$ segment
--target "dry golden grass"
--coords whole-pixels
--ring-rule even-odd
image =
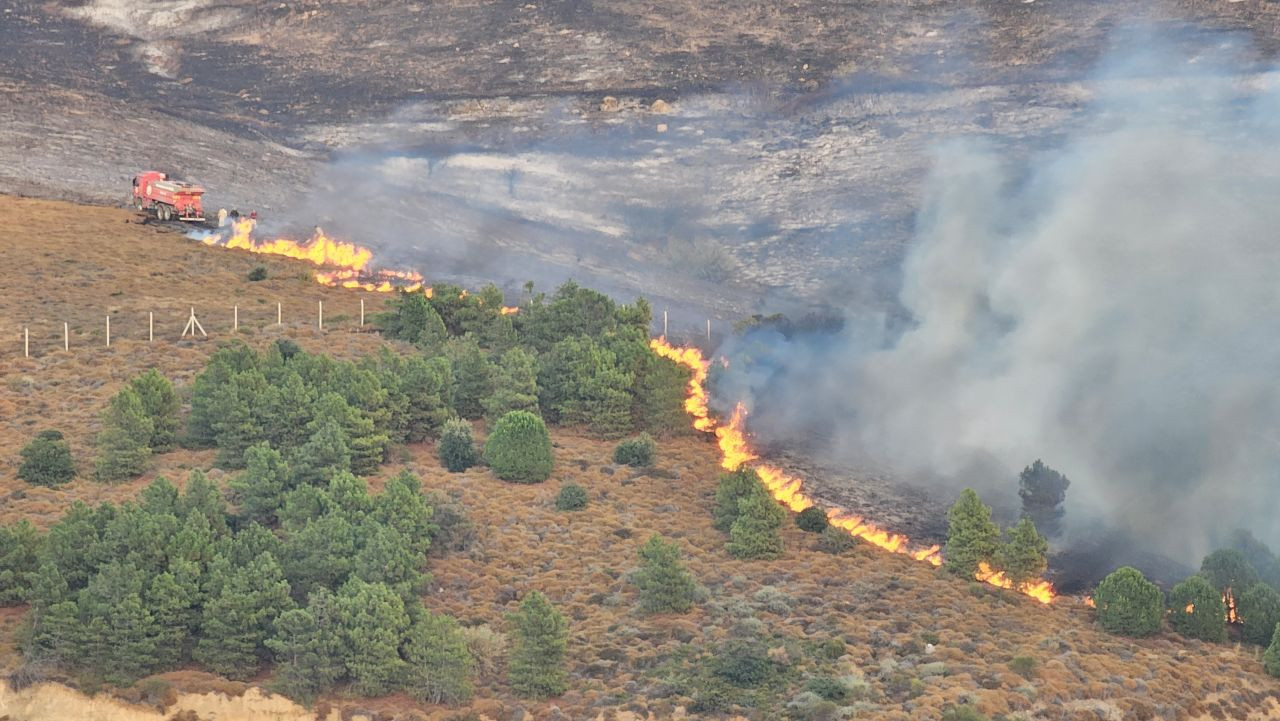
[[[811,550],[815,538],[787,524],[785,556],[773,561],[739,561],[726,554],[724,536],[711,528],[708,511],[719,471],[714,447],[703,437],[682,437],[660,442],[657,471],[646,473],[611,465],[612,444],[558,430],[555,472],[547,483],[529,486],[501,483],[482,467],[451,475],[440,466],[429,443],[415,446],[369,481],[373,489],[407,466],[423,477],[423,486],[459,496],[479,532],[472,549],[433,560],[426,607],[455,615],[466,625],[486,623],[498,630],[526,591],[541,589],[570,620],[571,691],[550,703],[530,703],[513,698],[498,678],[481,680],[471,710],[504,720],[520,705],[542,718],[554,704],[575,720],[621,709],[667,718],[685,699],[647,697],[653,667],[686,643],[703,648],[725,637],[744,608],[772,633],[795,643],[844,638],[847,655],[837,663],[847,672],[866,676],[873,702],[858,718],[929,719],[952,703],[973,702],[985,713],[1052,719],[1143,718],[1275,718],[1280,683],[1263,675],[1255,649],[1183,640],[1168,634],[1140,642],[1106,635],[1094,624],[1091,611],[1066,598],[1048,608],[1019,595],[952,579],[929,566],[863,546],[840,558]],[[154,308],[179,325],[187,306],[263,308],[282,297],[298,308],[324,297],[327,309],[357,306],[359,296],[313,286],[297,263],[269,262],[273,279],[253,285],[242,280],[260,258],[195,246],[179,237],[126,223],[126,212],[0,197],[0,221],[14,233],[0,252],[11,268],[31,264],[35,270],[16,272],[0,301],[8,339],[15,324],[68,317],[85,328],[110,305],[124,318]],[[210,453],[174,452],[158,459],[156,471],[129,483],[108,487],[84,478],[57,490],[28,487],[14,477],[17,448],[42,427],[65,431],[87,472],[99,410],[125,379],[153,364],[181,384],[189,381],[215,343],[118,341],[109,351],[81,340],[70,355],[43,348],[36,359],[14,358],[15,343],[0,344],[0,439],[6,452],[0,466],[0,520],[50,523],[73,499],[118,501],[131,497],[158,472],[182,482],[188,468],[208,468]],[[635,590],[625,581],[639,545],[654,531],[679,540],[690,569],[712,594],[710,602],[685,615],[646,617],[635,612]],[[284,333],[308,348],[349,356],[374,350],[380,341],[375,335],[290,327],[248,335],[255,344]],[[418,706],[402,695],[373,700],[328,699],[335,706],[443,720],[461,711]],[[894,689],[891,666],[897,663],[914,679],[921,664],[943,661],[946,674],[927,676],[912,699]],[[554,510],[554,496],[563,482],[581,483],[590,494],[588,509],[567,513]],[[8,652],[19,614],[0,609],[0,651]],[[176,686],[211,687],[206,675],[184,672],[163,675]],[[767,585],[790,597],[790,604],[767,605],[754,598]],[[1031,656],[1037,666],[1025,677],[1009,670],[1014,656]],[[209,310],[204,317],[211,334],[227,337]],[[924,646],[937,636],[932,655]]]

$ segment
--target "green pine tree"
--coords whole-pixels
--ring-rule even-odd
[[[639,589],[640,609],[647,613],[684,613],[693,607],[698,587],[693,577],[680,561],[680,546],[675,542],[668,542],[655,532],[638,551],[642,566],[633,574],[633,580]]]
[[[187,483],[179,500],[179,514],[184,519],[194,514],[204,516],[215,537],[224,536],[228,531],[226,503],[219,488],[201,471],[195,470],[190,473]]]
[[[691,427],[684,408],[691,371],[671,360],[649,352],[636,374],[634,407],[632,413],[636,426],[653,434],[663,436],[688,433]]]
[[[447,359],[415,357],[406,362],[402,377],[402,388],[407,397],[406,420],[407,440],[418,441],[437,435],[452,415],[449,401],[452,384],[452,367]]]
[[[279,565],[273,557],[265,553],[246,566],[231,570],[228,564],[210,566],[210,575],[214,574],[216,566],[230,571],[225,579],[215,579],[216,593],[211,594],[203,610],[200,637],[193,654],[195,660],[215,672],[232,679],[244,680],[256,674],[260,664],[267,656],[265,641],[272,635],[275,619],[282,613],[294,607],[289,586]]]
[[[176,443],[179,424],[179,415],[180,403],[171,382],[153,368],[131,380],[130,385],[140,398],[144,412],[152,420],[153,430],[148,446],[155,452],[161,453],[171,450]]]
[[[296,370],[286,367],[265,392],[261,407],[263,438],[274,448],[283,452],[299,448],[310,437],[307,431],[314,417],[314,408],[317,398],[316,388],[308,385]]]
[[[438,348],[447,338],[447,332],[442,318],[426,295],[421,292],[402,292],[389,303],[392,309],[375,320],[387,337],[396,338],[426,349]]]
[[[286,611],[275,619],[273,636],[266,641],[276,660],[275,688],[286,695],[306,703],[330,689],[345,673],[344,659],[346,652],[343,644],[341,620],[335,597],[326,589],[321,588],[312,593],[305,608]]]
[[[373,516],[375,520],[399,532],[414,554],[422,556],[429,550],[432,538],[439,530],[432,521],[434,510],[422,492],[419,478],[410,471],[406,470],[387,481],[382,494],[375,498]]]
[[[313,433],[330,420],[336,421],[344,433],[350,453],[350,471],[358,475],[367,475],[376,471],[383,460],[389,441],[387,434],[376,429],[373,421],[348,404],[340,395],[330,392],[321,396],[315,407],[315,417],[309,429]]]
[[[304,598],[318,588],[333,588],[342,583],[350,573],[358,547],[356,526],[341,513],[335,510],[318,517],[308,517],[302,526],[287,536],[284,545],[282,561],[288,579],[297,597]]]
[[[1263,656],[1263,662],[1264,670],[1270,675],[1276,677],[1280,677],[1280,623],[1274,629],[1271,642]]]
[[[78,613],[83,634],[76,644],[78,655],[74,665],[100,674],[107,683],[126,685],[158,669],[157,628],[153,618],[142,601],[143,574],[131,565],[112,562],[103,566],[79,596]]]
[[[1174,631],[1188,637],[1208,641],[1222,642],[1226,640],[1225,616],[1226,612],[1220,593],[1202,576],[1194,575],[1173,587],[1169,595],[1168,603],[1170,624]]]
[[[1139,570],[1130,567],[1122,567],[1103,579],[1093,596],[1099,621],[1106,631],[1126,636],[1143,637],[1156,633],[1160,628],[1164,606],[1163,594],[1156,585],[1146,580]]]
[[[99,455],[95,469],[97,478],[106,481],[116,481],[138,476],[147,469],[151,454],[149,443],[153,433],[152,422],[145,412],[140,399],[132,388],[126,387],[112,399],[110,406],[103,418],[104,427],[98,438]]]
[[[399,653],[399,646],[410,626],[410,619],[401,596],[385,584],[366,582],[358,578],[352,578],[340,588],[337,599],[341,622],[345,655],[344,662],[357,692],[367,696],[383,695],[403,685],[408,668]]]
[[[734,557],[749,559],[764,559],[775,558],[782,553],[783,545],[779,530],[786,517],[786,512],[768,493],[762,486],[757,486],[751,493],[739,501],[739,513],[730,530],[730,540],[726,548]]]
[[[424,556],[414,552],[413,546],[407,538],[394,528],[375,522],[368,522],[357,528],[357,541],[360,547],[352,563],[352,575],[370,583],[382,583],[393,589],[407,601],[416,598],[426,579],[420,569],[425,561]]]
[[[993,563],[1000,547],[1000,530],[991,519],[991,509],[984,504],[972,489],[965,489],[948,513],[949,528],[944,551],[945,567],[954,574],[971,579],[977,571],[980,563]]]
[[[714,527],[723,532],[729,532],[740,513],[740,500],[750,495],[758,488],[762,488],[763,484],[757,472],[744,464],[732,472],[721,475],[715,494],[714,519]]]
[[[55,430],[44,430],[20,451],[22,462],[18,471],[18,478],[32,484],[47,486],[56,486],[70,481],[75,477],[76,471],[70,448],[60,432]]]
[[[1022,501],[1023,516],[1031,519],[1047,538],[1059,536],[1063,512],[1062,505],[1065,499],[1065,493],[1071,482],[1066,477],[1037,459],[1033,464],[1022,471],[1019,478],[1019,495]]]
[[[473,663],[460,627],[451,616],[423,613],[410,628],[402,647],[403,658],[409,664],[405,687],[410,696],[422,702],[437,704],[457,704],[471,699],[473,688],[469,673]]]
[[[290,465],[293,471],[292,485],[327,486],[332,477],[337,473],[351,471],[351,455],[346,435],[337,419],[327,418],[311,424],[312,431],[308,440],[297,452],[292,455]]]
[[[1233,549],[1220,549],[1203,558],[1200,574],[1206,577],[1212,585],[1224,593],[1231,592],[1237,599],[1260,580],[1256,570],[1248,562],[1240,551]]]
[[[0,526],[0,606],[8,606],[19,605],[27,600],[40,567],[41,536],[29,520],[25,519],[11,526]]]
[[[205,368],[195,379],[192,390],[191,411],[187,420],[187,437],[185,442],[195,447],[213,447],[216,441],[214,422],[219,415],[214,407],[215,398],[230,381],[235,374],[258,367],[260,361],[256,352],[241,342],[237,342],[218,349],[210,358]]]
[[[277,511],[283,506],[286,494],[292,489],[292,472],[280,453],[265,443],[258,443],[245,451],[246,470],[230,482],[229,486],[240,506],[240,513],[246,518],[268,525],[275,523]]]
[[[199,585],[199,569],[191,562],[179,559],[174,561],[174,570],[163,572],[151,579],[143,598],[146,609],[151,614],[155,627],[156,655],[157,667],[164,669],[176,668],[190,651],[191,641],[190,635],[197,625],[199,617],[198,605],[201,601]]]
[[[559,696],[567,690],[567,674],[565,668],[565,657],[568,635],[567,624],[564,618],[539,591],[531,591],[523,600],[518,611],[509,617],[513,646],[509,658],[508,672],[510,685],[518,695],[528,698],[543,698]]]
[[[446,347],[446,353],[451,363],[452,376],[454,381],[452,406],[459,416],[468,419],[479,419],[484,413],[483,401],[493,395],[493,368],[485,354],[474,340],[469,338],[457,338],[449,341]]]
[[[1266,584],[1258,583],[1236,597],[1238,614],[1243,624],[1242,637],[1247,642],[1265,646],[1271,641],[1272,634],[1267,632],[1280,622],[1280,593]]]
[[[217,463],[220,467],[235,469],[243,467],[245,449],[266,438],[265,409],[271,387],[261,370],[254,368],[232,376],[227,383],[216,391],[210,400],[211,423],[218,452]]]
[[[1049,566],[1047,561],[1048,541],[1039,534],[1032,519],[1024,516],[1007,534],[1007,539],[999,548],[998,553],[999,567],[1016,586],[1041,578]]]
[[[482,401],[486,414],[486,421],[492,425],[508,412],[520,410],[538,414],[537,361],[533,356],[519,348],[512,348],[502,356],[493,378],[493,394]]]

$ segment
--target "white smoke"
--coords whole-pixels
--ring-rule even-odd
[[[1070,139],[1012,162],[1008,152],[976,140],[951,141],[938,150],[919,216],[917,241],[904,267],[900,302],[911,319],[904,330],[890,331],[880,319],[853,318],[837,337],[786,339],[776,336],[737,340],[723,351],[739,358],[720,386],[724,398],[744,394],[770,410],[754,417],[753,430],[767,438],[787,437],[817,425],[833,427],[833,451],[841,456],[873,458],[900,469],[1014,494],[1018,470],[1038,457],[1069,475],[1068,522],[1094,509],[1145,535],[1173,556],[1195,560],[1218,535],[1244,525],[1272,544],[1280,543],[1280,476],[1280,144],[1273,112],[1280,94],[1272,74],[1234,75],[1203,58],[1145,57],[1120,61],[1094,85],[1089,121]],[[1161,68],[1158,79],[1133,69]]]

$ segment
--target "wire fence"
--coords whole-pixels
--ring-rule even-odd
[[[69,353],[77,348],[110,346],[121,341],[145,341],[149,343],[194,339],[199,340],[237,334],[245,330],[272,327],[308,327],[321,332],[336,329],[359,332],[376,330],[366,309],[365,299],[360,298],[358,308],[342,306],[327,318],[324,300],[318,300],[312,305],[287,304],[277,300],[273,309],[268,306],[243,307],[234,303],[229,309],[201,310],[192,305],[185,314],[174,311],[131,311],[104,314],[101,324],[65,321],[27,323],[22,325],[17,349],[23,358],[37,358],[56,352]],[[664,309],[660,320],[655,317],[653,332],[668,336],[668,312]],[[700,333],[689,333],[686,328],[680,340],[701,345]],[[705,342],[713,348],[712,320],[705,321]]]
[[[191,339],[203,340],[212,337],[204,325],[213,318],[219,319],[210,325],[216,336],[267,327],[309,327],[321,332],[337,328],[351,331],[374,330],[366,311],[365,299],[359,299],[358,313],[352,308],[326,318],[324,300],[319,300],[299,319],[297,306],[276,302],[274,309],[257,308],[250,310],[234,304],[227,310],[198,310],[192,305],[179,322],[172,312],[147,311],[145,315],[133,312],[105,314],[100,325],[86,327],[83,322],[60,321],[23,324],[18,340],[19,351],[24,358],[42,357],[52,352],[68,353],[82,347],[109,347],[121,341],[144,341],[149,343]]]

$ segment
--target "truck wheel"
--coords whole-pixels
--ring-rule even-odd
[[[162,204],[159,208],[160,219],[164,221],[170,220],[172,216],[171,211],[169,206]]]

